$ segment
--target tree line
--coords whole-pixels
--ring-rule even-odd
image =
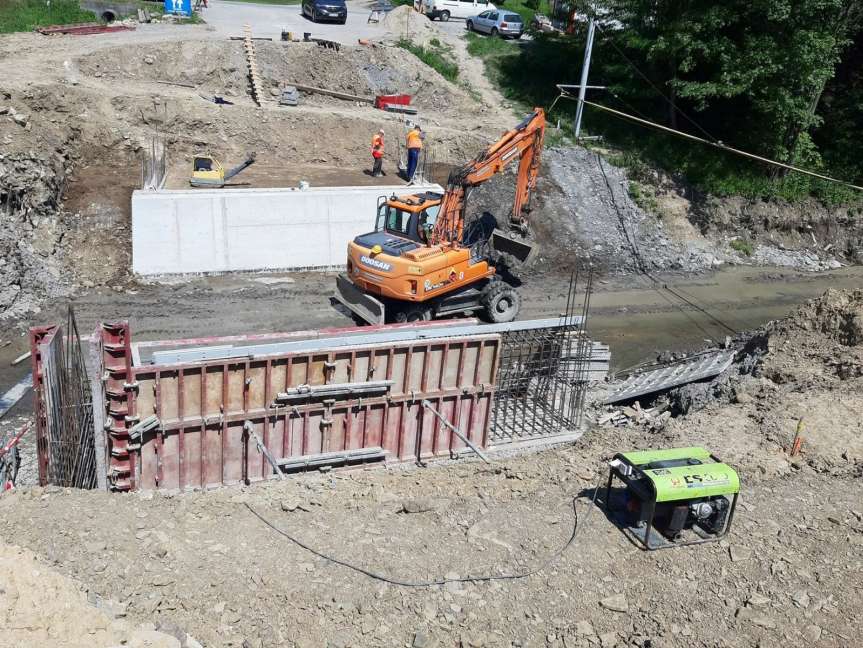
[[[597,32],[590,77],[591,84],[608,86],[606,91],[592,91],[590,97],[609,106],[702,137],[780,161],[810,168],[859,184],[863,181],[863,47],[863,0],[600,0],[589,3],[577,2],[579,14],[596,16]],[[788,177],[781,170],[736,159],[718,160],[724,155],[713,150],[693,151],[694,143],[668,143],[669,136],[650,135],[587,108],[586,125],[590,131],[642,146],[647,153],[679,163],[686,171],[713,177],[741,175],[791,187],[798,193],[824,187],[820,182]],[[548,65],[562,82],[577,83],[587,22],[578,20],[574,37],[541,36],[534,51],[521,53],[519,64]],[[525,77],[512,66],[504,66],[503,77]]]

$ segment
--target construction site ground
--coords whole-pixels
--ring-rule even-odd
[[[860,423],[863,406],[863,291],[836,291],[753,334],[750,351],[724,380],[731,391],[709,398],[700,409],[656,427],[636,424],[612,428],[592,424],[576,443],[522,454],[497,453],[488,465],[472,458],[434,464],[299,475],[283,482],[181,494],[155,492],[124,495],[29,487],[0,497],[4,523],[0,538],[37,556],[0,561],[7,585],[0,595],[7,621],[0,645],[35,645],[31,639],[58,631],[55,621],[32,610],[36,589],[44,609],[75,610],[76,625],[56,645],[95,645],[94,637],[146,632],[164,643],[130,645],[189,646],[188,634],[205,646],[640,646],[853,646],[859,644],[863,533],[863,445]],[[634,546],[591,500],[606,476],[603,461],[621,449],[705,444],[738,469],[743,487],[731,534],[719,543],[648,553]],[[518,573],[554,560],[530,577],[417,587],[397,586],[341,566],[299,547],[254,515],[315,549],[394,580],[420,581]],[[806,420],[802,455],[792,458],[787,453],[799,418]],[[573,500],[578,514],[575,541],[561,552],[573,530]],[[43,590],[44,578],[58,579],[58,574],[71,580]],[[97,607],[77,611],[85,595]]]
[[[591,406],[581,440],[562,447],[498,453],[490,466],[471,459],[394,468],[298,475],[284,482],[193,493],[110,494],[35,487],[34,443],[26,438],[22,489],[0,496],[0,646],[238,646],[572,647],[859,645],[863,595],[863,474],[863,296],[850,291],[862,285],[860,221],[849,211],[734,200],[702,204],[661,177],[657,184],[658,212],[646,212],[631,201],[626,173],[585,148],[553,146],[545,153],[532,232],[542,251],[532,270],[520,274],[524,318],[554,316],[565,310],[571,271],[595,270],[589,333],[611,346],[615,368],[724,340],[732,331],[753,331],[832,288],[841,290],[762,331],[768,354],[697,397],[700,405],[659,425],[598,426],[605,409]],[[334,274],[260,274],[144,280],[130,275],[130,196],[140,185],[141,153],[156,136],[168,145],[168,187],[183,188],[193,154],[208,151],[229,167],[256,150],[259,162],[235,180],[243,186],[368,185],[370,135],[382,125],[387,131],[386,184],[395,179],[396,142],[403,136],[403,118],[352,102],[308,93],[298,108],[279,107],[274,96],[291,81],[364,96],[382,92],[410,92],[434,153],[433,181],[467,160],[519,119],[491,85],[479,60],[466,56],[462,22],[432,23],[400,6],[383,24],[365,23],[369,5],[350,1],[348,26],[316,26],[298,16],[298,8],[211,1],[208,25],[140,25],[135,31],[84,37],[0,36],[0,107],[11,106],[27,119],[0,115],[0,191],[25,197],[2,216],[0,255],[0,394],[26,376],[28,363],[10,364],[27,350],[26,326],[61,321],[71,300],[83,335],[105,320],[129,319],[136,341],[347,326],[350,321],[330,304]],[[739,470],[744,487],[732,534],[718,544],[652,553],[638,551],[590,502],[607,460],[618,450],[689,445],[706,445]],[[369,569],[409,580],[506,573],[536,566],[568,541],[575,496],[579,519],[577,538],[548,568],[528,578],[417,588],[391,586],[314,556],[263,524],[245,505],[306,543]],[[344,42],[339,52],[307,43],[255,42],[267,100],[259,109],[248,95],[242,42],[229,40],[249,21],[257,35],[278,38],[282,27]],[[403,49],[390,46],[406,35],[420,44],[438,37],[460,64],[460,81],[452,84]],[[502,177],[477,190],[473,209],[506,220],[513,184]],[[27,396],[0,423],[0,433],[27,422],[32,401]],[[803,454],[792,459],[787,453],[798,419],[806,419]],[[729,246],[742,235],[754,244],[752,257]],[[203,98],[219,95],[235,103],[220,107]]]

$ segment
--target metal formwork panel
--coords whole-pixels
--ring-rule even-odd
[[[138,446],[130,439],[130,429],[138,420],[136,413],[136,386],[132,379],[131,332],[127,321],[112,323],[102,323],[100,334],[100,344],[102,360],[104,401],[106,410],[106,425],[109,463],[108,464],[108,481],[113,490],[133,490],[137,487],[136,476],[139,469],[136,464]]]
[[[47,435],[48,418],[44,385],[44,364],[41,352],[42,344],[53,338],[60,329],[57,325],[42,327],[31,327],[29,331],[33,388],[35,397],[34,402],[36,430],[39,484],[45,486],[48,482],[48,458]]]
[[[480,334],[458,338],[396,341],[388,344],[361,345],[246,358],[216,359],[192,363],[132,367],[136,387],[136,421],[156,415],[160,425],[144,433],[140,441],[137,488],[192,488],[266,479],[274,472],[253,438],[257,435],[277,460],[378,447],[383,448],[389,461],[428,457],[458,451],[465,445],[420,404],[427,398],[439,412],[477,445],[485,445],[500,345],[499,334]],[[354,394],[349,387],[368,383],[375,388]],[[314,386],[328,386],[325,395],[315,396]]]

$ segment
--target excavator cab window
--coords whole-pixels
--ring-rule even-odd
[[[431,232],[434,228],[440,209],[440,203],[427,208],[420,213],[419,220],[418,233],[420,241],[427,244],[429,240]]]
[[[194,171],[212,171],[212,161],[210,158],[200,157],[196,157],[194,161]]]
[[[392,207],[387,207],[385,229],[389,232],[398,236],[403,236],[411,238],[410,233],[411,213]]]

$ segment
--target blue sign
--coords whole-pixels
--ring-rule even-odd
[[[164,10],[166,14],[171,14],[188,16],[192,16],[192,0],[165,0],[164,5]]]

